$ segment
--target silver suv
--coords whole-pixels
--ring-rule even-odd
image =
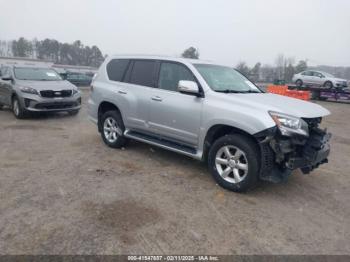
[[[0,91],[0,109],[5,105],[11,107],[16,118],[20,119],[26,117],[29,112],[48,112],[67,111],[69,114],[74,115],[78,113],[81,107],[81,97],[80,92],[77,87],[67,81],[63,80],[53,69],[28,66],[5,66],[1,68]]]
[[[122,148],[130,138],[189,156],[199,160],[207,161],[214,179],[224,188],[238,192],[244,191],[255,185],[260,180],[275,182],[283,181],[291,174],[292,170],[300,168],[306,174],[326,161],[330,151],[329,142],[330,134],[318,127],[323,116],[329,115],[329,111],[316,104],[282,96],[265,93],[234,69],[204,61],[162,57],[134,56],[111,56],[102,64],[92,84],[92,92],[88,103],[90,119],[96,124],[104,142],[109,146],[115,148]]]
[[[336,78],[336,77],[330,74],[325,72],[317,71],[307,70],[294,75],[292,80],[298,87],[302,87],[304,85],[310,85],[319,86],[327,88],[331,88],[336,87],[340,88],[347,87],[347,80],[345,79]]]

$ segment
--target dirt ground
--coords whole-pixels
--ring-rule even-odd
[[[281,184],[262,183],[257,189],[246,194],[239,194],[226,191],[215,184],[204,164],[181,155],[133,141],[123,150],[111,149],[104,145],[95,126],[87,118],[86,101],[88,92],[84,90],[84,105],[78,117],[64,114],[38,117],[26,120],[16,120],[9,110],[0,111],[0,254],[222,254],[350,254],[350,105],[327,102],[320,103],[331,111],[332,115],[324,120],[324,124],[333,133],[330,163],[322,166],[311,174],[305,176],[296,170],[287,183]]]

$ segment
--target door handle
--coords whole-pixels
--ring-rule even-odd
[[[123,94],[127,94],[127,92],[120,90],[119,89],[118,93]]]
[[[155,101],[160,101],[158,102],[162,101],[162,98],[158,96],[153,97],[151,99]]]

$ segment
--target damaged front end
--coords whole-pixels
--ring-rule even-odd
[[[328,162],[328,158],[330,151],[329,141],[332,135],[325,129],[319,128],[322,118],[298,118],[282,114],[271,112],[271,117],[276,121],[276,126],[257,134],[256,137],[260,143],[261,155],[261,164],[260,179],[272,182],[280,182],[286,179],[290,175],[293,170],[300,168],[304,174],[309,173],[320,165]]]

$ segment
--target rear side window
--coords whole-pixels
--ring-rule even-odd
[[[312,76],[313,74],[313,72],[309,71],[305,71],[305,72],[301,74],[307,76]]]
[[[131,83],[144,86],[153,87],[154,85],[154,79],[156,63],[155,61],[147,60],[135,60],[134,63],[132,71],[130,77],[130,83]]]
[[[112,59],[107,65],[107,70],[108,78],[113,81],[122,81],[122,79],[127,68],[129,63],[129,60],[127,59]]]
[[[195,81],[195,80],[192,74],[189,69],[182,65],[175,63],[163,62],[162,61],[159,76],[158,88],[173,91],[177,91],[178,88],[178,84],[180,80],[186,80]]]

